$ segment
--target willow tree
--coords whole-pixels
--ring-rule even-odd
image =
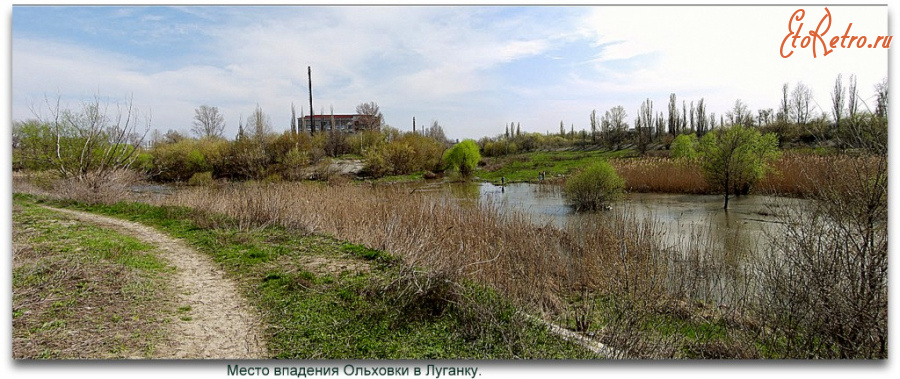
[[[698,151],[702,171],[709,184],[714,188],[724,192],[724,209],[728,210],[729,196],[749,193],[751,187],[771,170],[771,163],[780,156],[777,137],[774,133],[761,134],[758,130],[740,125],[734,125],[726,128],[721,128],[704,135],[699,144]]]
[[[474,140],[468,139],[455,145],[446,152],[443,158],[444,161],[451,169],[456,170],[462,175],[466,177],[471,176],[481,158],[478,145]]]

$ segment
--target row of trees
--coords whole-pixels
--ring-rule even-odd
[[[414,172],[443,170],[442,153],[451,146],[440,124],[436,121],[420,132],[402,132],[384,124],[380,110],[374,102],[361,104],[356,111],[376,114],[364,120],[377,120],[378,124],[369,125],[354,133],[347,133],[329,128],[308,134],[294,122],[292,129],[276,134],[269,117],[258,105],[246,119],[242,117],[234,141],[223,138],[225,124],[224,117],[217,107],[202,105],[196,109],[190,136],[171,130],[163,134],[155,130],[149,134],[149,118],[144,119],[130,104],[107,106],[96,99],[77,110],[60,109],[58,103],[46,102],[50,117],[41,117],[14,124],[14,169],[56,170],[60,177],[86,179],[89,173],[98,177],[117,169],[136,168],[146,172],[154,180],[169,182],[189,182],[196,178],[240,180],[254,179],[296,180],[316,175],[316,170],[309,168],[322,162],[324,158],[348,155],[364,158],[366,171],[373,176],[408,174]]]
[[[654,109],[654,102],[648,98],[641,103],[631,125],[627,110],[621,105],[612,107],[601,114],[595,109],[589,115],[589,130],[583,129],[576,131],[574,125],[567,126],[560,120],[559,134],[522,133],[520,123],[507,124],[505,133],[492,138],[483,138],[478,142],[487,156],[512,154],[523,151],[577,145],[602,145],[612,150],[632,146],[642,153],[655,144],[667,148],[677,136],[694,133],[700,137],[716,128],[733,125],[740,125],[757,128],[764,132],[775,132],[780,146],[788,144],[832,143],[841,148],[859,147],[852,140],[855,129],[859,129],[863,119],[871,116],[882,117],[886,115],[888,94],[886,79],[876,85],[876,101],[874,109],[869,108],[860,97],[855,75],[850,77],[849,82],[845,85],[842,75],[838,75],[831,93],[832,106],[828,110],[817,108],[811,89],[802,82],[796,83],[792,89],[786,82],[781,89],[781,98],[778,109],[769,108],[753,111],[740,99],[736,100],[732,108],[721,114],[709,112],[704,98],[694,101],[682,100],[680,104],[675,93],[670,94],[666,110]]]

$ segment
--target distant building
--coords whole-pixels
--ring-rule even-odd
[[[353,133],[369,129],[378,130],[380,126],[374,116],[354,114],[350,115],[347,114],[337,115],[324,114],[326,115],[315,115],[314,120],[314,131],[316,132],[333,130],[348,133]],[[298,119],[301,131],[309,131],[311,123],[311,116],[308,115]]]

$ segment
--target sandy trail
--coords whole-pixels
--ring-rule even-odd
[[[160,346],[153,358],[170,359],[262,359],[266,357],[266,350],[260,326],[260,318],[239,293],[234,283],[206,256],[194,250],[178,240],[142,224],[84,212],[47,207],[52,210],[71,215],[82,221],[112,229],[158,247],[161,252],[160,257],[176,267],[173,288],[179,297],[175,302],[178,307],[190,307],[190,311],[173,316],[171,325],[173,329],[169,334],[169,342],[164,346]],[[190,321],[180,320],[181,315],[191,317]]]

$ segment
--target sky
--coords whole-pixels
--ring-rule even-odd
[[[856,75],[861,96],[874,107],[873,86],[887,76],[888,49],[835,49],[830,55],[813,57],[812,48],[799,48],[787,59],[778,53],[794,11],[805,9],[803,36],[826,15],[821,6],[91,6],[12,6],[12,45],[11,119],[24,120],[46,111],[46,98],[57,99],[72,109],[97,96],[111,104],[131,98],[135,107],[152,117],[152,128],[189,132],[197,106],[217,106],[226,118],[226,137],[234,138],[240,119],[248,117],[258,104],[278,131],[290,129],[291,107],[309,114],[307,67],[311,67],[315,113],[352,114],[359,103],[376,101],[390,126],[411,131],[414,116],[418,125],[439,121],[450,138],[475,138],[498,135],[513,121],[529,132],[557,132],[561,120],[568,128],[589,129],[589,114],[622,105],[632,120],[644,99],[651,99],[656,111],[666,111],[670,93],[675,93],[679,104],[704,99],[710,112],[723,115],[739,99],[753,110],[778,107],[782,84],[802,82],[812,89],[817,105],[828,113],[831,89],[837,74]],[[887,34],[887,6],[829,7],[833,24],[826,36],[840,35],[851,22],[851,34],[871,39]]]

